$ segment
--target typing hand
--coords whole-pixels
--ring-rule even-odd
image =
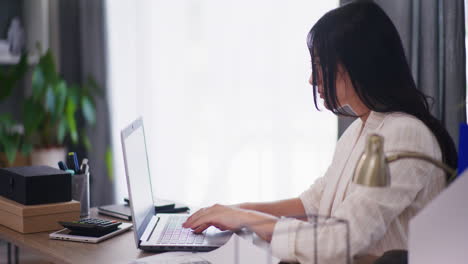
[[[248,221],[248,216],[245,210],[229,206],[216,204],[210,207],[203,208],[191,215],[183,225],[184,228],[191,228],[196,233],[201,233],[209,227],[214,226],[222,230],[236,230],[242,227],[245,222]]]
[[[243,227],[249,226],[250,230],[258,234],[262,238],[267,241],[271,241],[271,235],[277,220],[276,217],[266,214],[254,211],[237,208],[237,207],[215,204],[213,206],[201,209],[191,215],[183,225],[184,228],[191,228],[196,233],[201,233],[209,227],[214,226],[222,230],[228,230],[235,231]]]

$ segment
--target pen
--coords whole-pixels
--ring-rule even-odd
[[[63,161],[59,161],[58,163],[58,167],[62,170],[64,171],[68,170],[68,168],[64,162]]]
[[[69,152],[67,158],[67,166],[71,169],[75,171],[75,173],[80,173],[80,169],[78,164],[78,160],[77,156],[75,152]]]

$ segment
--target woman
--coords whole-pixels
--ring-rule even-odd
[[[299,228],[310,226],[305,220],[290,218],[278,218],[284,216],[317,214],[347,219],[350,226],[351,252],[353,256],[364,254],[381,255],[386,251],[394,249],[407,249],[408,221],[446,186],[446,175],[439,169],[426,162],[415,160],[403,160],[390,164],[392,183],[389,188],[369,188],[352,184],[352,175],[358,160],[363,151],[368,133],[378,133],[385,138],[385,153],[397,152],[402,150],[420,152],[442,161],[452,167],[456,167],[457,154],[453,142],[445,129],[430,113],[427,99],[415,86],[398,33],[388,16],[374,3],[361,1],[340,7],[324,15],[312,28],[307,40],[312,60],[312,75],[309,81],[313,87],[315,104],[317,108],[317,92],[324,101],[326,108],[339,115],[351,115],[359,117],[345,132],[338,141],[332,163],[326,173],[298,198],[267,203],[248,203],[232,206],[217,205],[199,210],[184,223],[184,227],[192,228],[196,232],[201,232],[210,226],[232,230],[257,222],[266,223],[249,227],[263,239],[271,242],[273,254],[285,261],[312,262],[315,256],[321,263],[333,263],[346,255],[346,245],[344,239],[344,230],[333,227],[318,229],[317,242],[309,229]],[[319,256],[313,255],[312,246],[315,242],[320,246]]]

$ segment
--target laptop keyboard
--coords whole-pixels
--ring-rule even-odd
[[[158,244],[175,244],[196,245],[203,244],[205,237],[206,231],[200,234],[194,234],[190,228],[183,228],[182,225],[188,217],[180,216],[170,216],[158,240]]]

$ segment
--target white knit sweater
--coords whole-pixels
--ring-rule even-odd
[[[318,179],[310,188],[299,196],[308,214],[317,214],[345,219],[349,222],[351,243],[351,256],[365,254],[382,255],[386,250],[407,248],[409,220],[445,187],[445,175],[441,170],[426,162],[413,159],[400,160],[390,163],[391,187],[383,188],[371,188],[357,185],[352,182],[353,173],[358,160],[364,150],[368,133],[378,133],[384,137],[384,151],[387,155],[393,152],[406,151],[414,151],[423,153],[439,160],[441,159],[441,152],[435,136],[422,122],[413,116],[401,113],[383,113],[371,112],[365,124],[359,118],[349,127],[338,141],[332,162],[324,176]],[[271,243],[273,254],[283,260],[305,263],[313,263],[315,256],[319,263],[343,263],[346,254],[345,229],[338,225],[319,225],[316,242],[310,223],[294,219],[282,219],[276,224]],[[318,255],[314,255],[314,242],[318,247]]]

